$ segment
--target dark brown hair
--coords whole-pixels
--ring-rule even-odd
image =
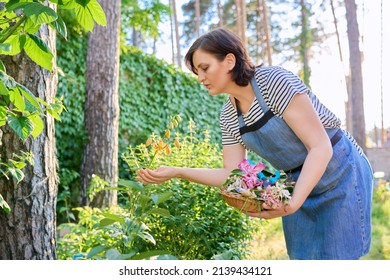
[[[235,83],[240,86],[244,86],[248,85],[252,77],[254,76],[255,68],[254,64],[250,61],[249,57],[239,37],[232,32],[222,28],[218,28],[207,33],[201,36],[192,44],[185,57],[186,64],[193,73],[197,74],[193,61],[193,55],[196,50],[200,49],[214,55],[220,62],[225,58],[227,54],[232,53],[236,59],[236,63],[234,67],[230,72],[232,74],[232,78]]]

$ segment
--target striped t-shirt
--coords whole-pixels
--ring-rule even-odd
[[[340,119],[319,101],[317,97],[310,91],[300,78],[284,68],[275,66],[269,67],[256,67],[255,78],[260,88],[265,102],[272,112],[278,117],[283,118],[283,114],[291,101],[295,94],[300,94],[307,93],[318,115],[320,120],[325,128],[338,128],[342,125]],[[226,146],[238,144],[245,146],[240,135],[236,109],[228,97],[226,102],[222,108],[220,116],[220,125],[222,133],[222,145]],[[247,113],[242,115],[247,126],[254,123],[264,115],[264,113],[258,102],[255,97]],[[361,154],[361,149],[353,138],[348,132],[344,132],[356,146]]]

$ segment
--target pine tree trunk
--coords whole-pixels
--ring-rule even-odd
[[[266,44],[266,48],[268,64],[270,67],[272,64],[272,50],[271,43],[269,26],[268,19],[268,10],[265,0],[261,0],[261,2],[260,4],[260,0],[258,0],[258,5],[261,6],[261,13],[263,20],[263,26]]]
[[[13,153],[18,154],[22,151],[33,151],[35,166],[27,165],[23,170],[25,177],[17,186],[14,180],[6,180],[3,176],[0,180],[0,192],[11,208],[9,215],[0,210],[0,259],[25,260],[41,260],[56,259],[56,201],[58,182],[56,170],[57,162],[55,152],[54,118],[49,115],[43,119],[45,126],[41,134],[35,139],[30,138],[24,142],[6,126],[2,127],[3,135],[0,150],[3,161],[11,159]],[[8,73],[18,82],[24,85],[39,97],[49,103],[53,101],[57,87],[57,75],[56,70],[52,73],[39,67],[23,53],[13,57],[7,57],[3,59]],[[37,34],[45,41],[55,56],[55,32],[46,26],[42,26]],[[54,5],[50,5],[54,10]]]
[[[352,133],[358,144],[365,150],[366,147],[365,142],[365,126],[363,89],[361,54],[359,47],[359,31],[357,19],[356,4],[354,0],[345,0],[347,24],[347,31],[349,43],[350,61],[351,89],[351,94],[352,122]]]
[[[195,10],[196,26],[196,32],[198,38],[200,35],[200,0],[195,0]]]
[[[177,14],[176,7],[176,1],[174,0],[172,0],[173,17],[174,21],[175,32],[176,50],[176,55],[177,65],[180,67],[178,68],[182,68],[181,61],[181,54],[179,29]]]
[[[89,36],[87,55],[86,86],[85,117],[85,127],[88,138],[84,151],[81,172],[81,205],[88,205],[87,190],[90,184],[90,180],[93,174],[98,176],[113,185],[115,185],[118,179],[118,135],[119,111],[118,94],[119,72],[119,42],[120,20],[120,9],[121,1],[102,0],[100,3],[106,15],[108,25],[104,26],[96,25],[93,31]],[[104,191],[97,194],[90,206],[99,207],[108,207],[117,204],[117,195],[116,191]]]
[[[300,54],[302,62],[302,66],[303,70],[302,72],[303,80],[306,85],[310,87],[310,76],[309,57],[310,39],[309,41],[310,31],[308,19],[307,10],[306,4],[304,0],[300,0],[301,12],[301,23],[302,29],[301,33]]]

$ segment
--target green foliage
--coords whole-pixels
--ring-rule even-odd
[[[170,13],[170,10],[168,6],[163,4],[158,0],[148,1],[126,0],[122,0],[121,23],[123,32],[134,29],[140,31],[142,35],[148,37],[157,38],[160,32],[158,28],[160,22],[167,18]]]
[[[115,189],[128,198],[127,202],[123,207],[117,207],[105,210],[93,209],[88,207],[82,208],[76,208],[79,212],[79,220],[78,224],[63,224],[59,226],[60,230],[66,229],[70,232],[58,240],[58,259],[78,258],[91,259],[146,259],[157,256],[163,255],[167,258],[174,258],[165,251],[155,250],[142,250],[147,242],[155,245],[155,240],[150,233],[150,229],[145,223],[148,216],[169,216],[169,211],[158,206],[170,198],[171,192],[151,194],[149,189],[136,182],[121,180],[116,187],[111,187],[101,179],[96,177],[92,184],[92,188],[96,191]]]
[[[227,205],[220,196],[217,188],[213,188],[175,179],[160,185],[143,185],[131,180],[120,180],[117,187],[112,187],[98,177],[93,180],[92,192],[116,189],[119,195],[120,207],[104,210],[86,208],[78,209],[80,219],[78,224],[63,224],[59,226],[61,232],[65,227],[70,232],[58,240],[58,255],[60,259],[79,258],[116,259],[141,259],[160,256],[156,258],[200,259],[241,259],[247,255],[249,243],[254,232],[257,228],[256,219],[251,219],[236,209]],[[195,136],[196,130],[194,122],[190,121],[188,125],[188,135],[184,136],[178,133],[174,137],[179,140],[180,145],[173,147],[169,155],[154,157],[153,166],[168,165],[218,168],[221,164],[221,155],[220,146],[210,143],[210,135],[205,131],[201,137]],[[133,175],[138,168],[139,157],[143,157],[141,153],[132,153],[131,150],[145,151],[145,144],[140,144],[122,154]]]
[[[171,212],[170,217],[149,217],[149,225],[156,242],[155,248],[159,250],[168,251],[173,255],[181,259],[210,259],[217,255],[227,252],[237,252],[229,256],[233,258],[242,258],[246,256],[249,243],[253,232],[256,228],[255,222],[239,211],[229,206],[222,200],[217,188],[210,187],[175,179],[156,186],[155,191],[164,192],[168,191],[172,193],[172,198],[161,204]],[[171,155],[155,158],[154,167],[164,165],[175,166],[220,168],[222,156],[220,146],[210,143],[210,136],[206,130],[200,137],[197,131],[194,122],[190,121],[188,125],[188,133],[185,137],[177,133],[175,137],[180,141],[180,147],[172,148]],[[137,169],[134,159],[134,154],[127,152],[122,155],[129,165],[132,175]],[[141,143],[138,151],[144,150]]]

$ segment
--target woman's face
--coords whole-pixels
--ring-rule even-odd
[[[195,67],[199,82],[203,84],[208,90],[210,95],[215,95],[223,93],[228,93],[228,86],[234,83],[229,72],[234,66],[234,55],[232,60],[231,54],[227,56],[220,62],[214,55],[199,49],[194,52],[193,57],[193,63]]]

